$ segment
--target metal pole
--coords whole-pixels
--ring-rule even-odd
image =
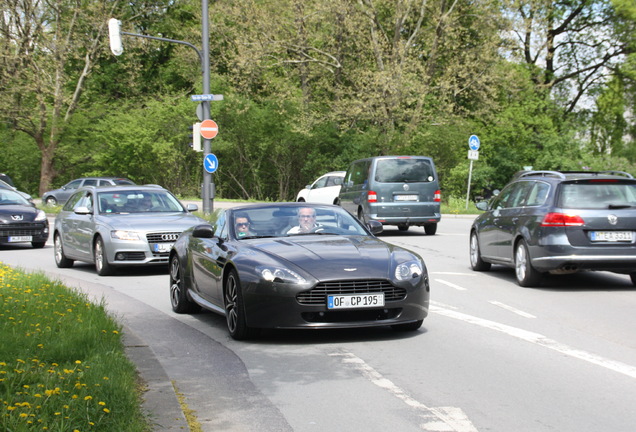
[[[470,165],[468,181],[467,193],[466,200],[466,210],[468,210],[468,206],[470,190],[472,173],[473,165],[473,161],[471,158],[470,163]]]
[[[203,82],[203,94],[210,94],[210,79],[209,36],[209,23],[208,0],[202,0],[202,60]],[[213,210],[213,193],[214,185],[211,173],[208,173],[204,168],[203,173],[202,202],[203,212],[209,215]],[[211,118],[209,101],[203,101],[203,120]],[[212,152],[210,139],[203,139],[204,155],[210,154]]]

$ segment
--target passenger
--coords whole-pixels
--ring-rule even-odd
[[[288,234],[308,233],[313,232],[319,232],[323,230],[322,226],[316,222],[316,213],[314,208],[308,207],[302,207],[299,211],[298,217],[299,225],[291,228],[287,233]]]

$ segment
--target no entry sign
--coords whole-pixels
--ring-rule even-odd
[[[209,119],[205,120],[201,123],[201,136],[206,139],[211,139],[215,137],[218,133],[218,125],[213,120]]]

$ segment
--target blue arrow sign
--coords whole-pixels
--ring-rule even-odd
[[[214,173],[218,168],[218,159],[215,155],[210,153],[205,155],[203,163],[205,171],[209,173]]]
[[[480,142],[479,138],[475,135],[471,135],[468,142],[471,150],[475,151],[479,150],[480,146]]]
[[[191,100],[196,102],[197,101],[219,101],[224,99],[223,95],[205,94],[201,95],[191,95]]]

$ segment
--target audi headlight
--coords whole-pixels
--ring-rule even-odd
[[[395,273],[395,278],[400,281],[420,277],[423,273],[421,264],[417,261],[412,261],[403,263],[396,266]]]
[[[111,232],[111,236],[113,239],[124,240],[139,240],[140,238],[138,233],[133,231],[115,230]]]
[[[304,278],[295,272],[289,269],[283,267],[265,266],[260,266],[256,268],[264,280],[271,282],[287,283],[298,284],[303,284],[307,282]]]

